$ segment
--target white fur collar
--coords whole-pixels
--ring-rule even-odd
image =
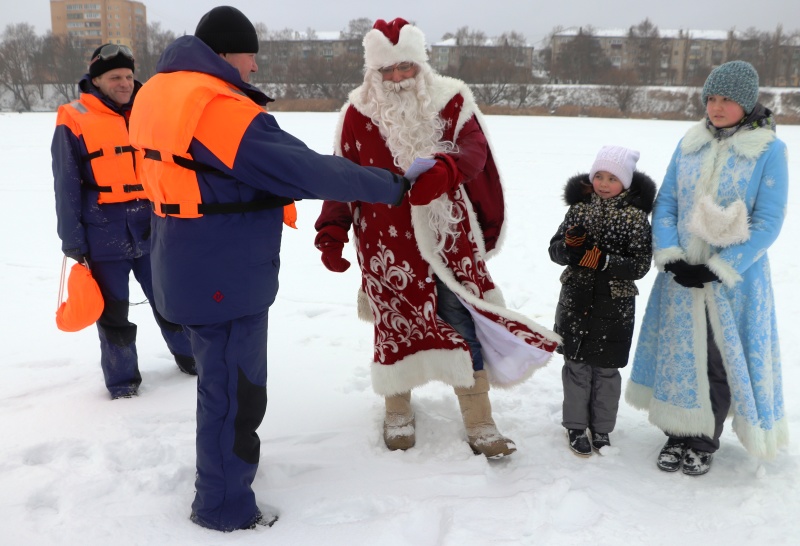
[[[735,153],[749,159],[755,159],[763,153],[776,137],[775,132],[765,127],[753,130],[740,130],[723,142],[727,142],[733,149]],[[695,153],[715,139],[706,126],[705,119],[691,127],[681,141],[680,147],[683,154],[690,154]]]

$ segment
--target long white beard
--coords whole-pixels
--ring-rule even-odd
[[[396,166],[405,172],[416,158],[431,158],[438,153],[454,153],[458,147],[452,142],[442,140],[445,124],[432,102],[428,89],[433,81],[429,67],[421,66],[416,77],[397,82],[385,81],[377,71],[368,69],[365,75],[365,83],[362,96],[364,112],[378,128],[392,155]],[[453,245],[458,235],[457,225],[463,219],[446,194],[425,206],[428,227],[435,235],[437,239],[434,251],[438,253]]]
[[[365,106],[366,114],[379,129],[393,157],[395,165],[405,172],[417,157],[429,158],[438,153],[446,153],[454,151],[455,147],[452,142],[442,142],[445,124],[432,104],[428,91],[427,79],[421,69],[417,77],[404,80],[400,82],[384,81],[378,72],[368,73],[365,78],[367,98]]]

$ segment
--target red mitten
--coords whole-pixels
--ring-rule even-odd
[[[333,272],[345,272],[350,266],[350,262],[342,257],[344,245],[348,240],[347,232],[343,228],[333,225],[328,225],[320,229],[315,239],[315,246],[322,252],[321,259],[326,268]]]
[[[436,164],[427,171],[420,175],[412,185],[411,189],[408,194],[410,204],[417,206],[429,204],[430,202],[444,194],[457,185],[461,180],[461,175],[456,166],[455,160],[448,155],[442,154],[435,155]]]

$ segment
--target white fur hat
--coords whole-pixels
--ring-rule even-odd
[[[388,23],[381,19],[377,20],[372,29],[365,36],[363,42],[366,67],[374,70],[404,62],[412,62],[419,65],[427,63],[428,59],[424,34],[415,26],[400,18],[397,18]]]
[[[633,150],[619,146],[612,146],[608,145],[602,147],[597,156],[590,171],[590,182],[598,171],[605,171],[611,173],[619,179],[625,189],[630,188],[634,171],[640,155],[638,151]]]

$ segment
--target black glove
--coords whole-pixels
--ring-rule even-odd
[[[86,255],[80,252],[80,249],[71,249],[63,250],[64,255],[80,263],[84,263],[86,260]]]
[[[705,283],[714,282],[719,282],[720,280],[705,264],[691,265],[683,260],[664,265],[664,270],[673,273],[675,282],[687,288],[702,288]]]

